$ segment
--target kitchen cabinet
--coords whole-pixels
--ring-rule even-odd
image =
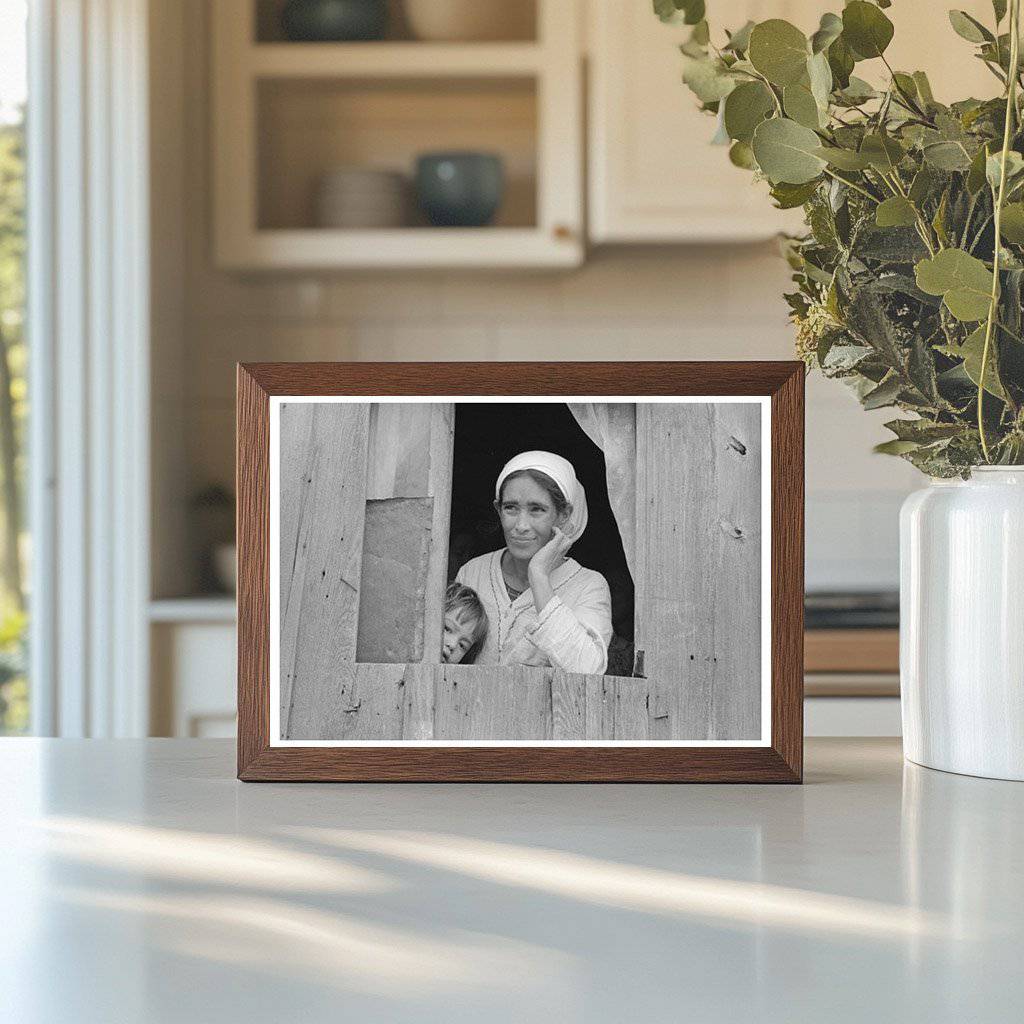
[[[533,38],[488,42],[419,42],[406,34],[371,42],[298,42],[283,40],[273,0],[220,0],[211,7],[214,254],[218,267],[233,269],[281,269],[373,267],[552,267],[577,265],[583,256],[581,47],[578,0],[537,0]],[[495,221],[485,227],[432,227],[411,200],[401,226],[325,227],[315,212],[317,190],[334,171],[400,172],[408,190],[418,154],[469,150],[496,153],[504,164],[505,188]]]
[[[700,111],[691,93],[682,83],[678,45],[688,37],[689,27],[661,24],[646,1],[590,0],[588,11],[588,206],[590,239],[596,243],[663,242],[697,243],[758,240],[802,228],[801,211],[777,211],[768,200],[766,184],[753,182],[751,174],[730,164],[725,147],[709,145],[716,128],[714,119]],[[944,9],[904,2],[885,11],[897,28],[888,56],[894,67],[928,72],[937,99],[993,96],[999,84],[973,56],[973,47],[953,33]],[[809,34],[816,28],[822,11],[843,7],[806,0],[740,0],[727,4],[708,4],[713,33],[773,17],[788,19]],[[993,19],[989,0],[973,0],[961,6],[987,24]],[[870,80],[887,74],[879,61],[858,64],[857,74]]]

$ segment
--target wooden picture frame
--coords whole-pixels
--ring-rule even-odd
[[[238,777],[245,781],[399,781],[798,782],[802,780],[804,366],[798,362],[272,363],[237,366],[238,704]],[[359,409],[419,401],[422,409],[463,407],[462,403],[557,403],[562,399],[634,404],[636,422],[658,427],[636,435],[638,524],[637,571],[637,670],[622,677],[573,675],[553,668],[429,664],[442,621],[436,600],[422,607],[416,663],[366,664],[334,637],[346,629],[313,621],[305,631],[331,639],[318,657],[338,671],[345,707],[330,706],[331,737],[282,725],[278,709],[292,707],[282,689],[299,670],[282,674],[275,665],[276,704],[271,708],[272,635],[280,646],[282,613],[273,621],[272,556],[280,561],[281,538],[272,535],[271,491],[283,513],[280,474],[297,472],[276,435],[272,473],[272,428],[295,403],[350,403],[329,444],[320,446],[339,481],[358,481],[352,496],[340,482],[331,493],[339,503],[325,551],[362,547],[366,508],[367,418]],[[658,507],[659,488],[715,477],[714,467],[756,452],[760,455],[756,531],[717,508],[703,519],[700,549],[717,544],[727,553],[758,544],[756,568],[743,585],[748,596],[757,578],[760,716],[739,741],[721,724],[705,729],[712,739],[663,732],[692,701],[681,681],[712,678],[728,705],[728,669],[718,669],[713,653],[727,665],[737,623],[725,604],[713,605],[681,569],[674,540],[679,517]],[[421,570],[436,582],[445,580],[453,442],[432,410],[415,435],[431,459],[422,513],[445,557],[428,550]],[[495,672],[511,680],[511,736],[457,732],[451,714],[474,715],[497,692]],[[686,656],[671,632],[683,608],[706,616],[722,635],[705,654]],[[708,472],[671,455],[675,423],[695,422],[698,415],[712,424],[709,443],[684,449],[714,460]],[[742,440],[728,431],[729,416],[748,407],[760,409],[757,428]],[[537,698],[543,723],[524,732],[516,708]],[[345,564],[339,574],[343,585],[357,591],[353,566]],[[685,601],[665,592],[678,580],[691,588]],[[361,718],[362,739],[348,739],[347,721]],[[634,732],[624,725],[627,704],[640,717]],[[454,434],[454,410],[446,430]]]

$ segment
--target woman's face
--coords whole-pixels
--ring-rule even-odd
[[[550,540],[555,526],[561,527],[569,517],[563,514],[559,516],[547,491],[527,475],[508,480],[504,485],[499,512],[499,516],[506,543],[512,556],[518,559],[528,560]]]

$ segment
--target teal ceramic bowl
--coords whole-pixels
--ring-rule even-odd
[[[478,152],[440,152],[421,155],[417,160],[415,180],[418,202],[433,226],[476,227],[488,225],[496,214],[504,193],[504,170],[502,158],[495,154]]]
[[[366,41],[382,39],[387,27],[387,0],[288,0],[281,13],[281,23],[286,38],[293,41],[313,42]]]

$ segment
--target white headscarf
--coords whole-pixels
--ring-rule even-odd
[[[495,500],[500,499],[501,486],[505,479],[512,474],[527,469],[538,470],[551,478],[572,507],[571,515],[561,529],[574,543],[583,534],[588,521],[588,514],[585,490],[576,477],[574,468],[568,460],[556,454],[545,451],[528,451],[517,455],[507,462],[499,474],[495,487]]]

